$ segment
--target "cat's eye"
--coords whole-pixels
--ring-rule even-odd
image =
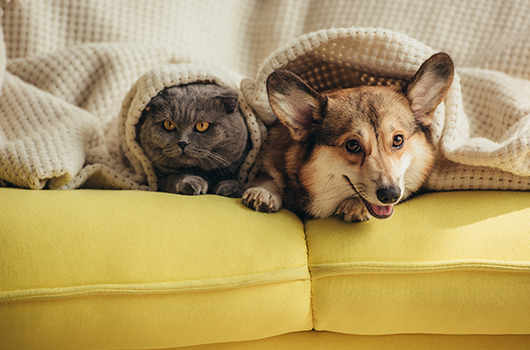
[[[403,135],[395,135],[393,139],[393,148],[394,148],[398,149],[402,147],[404,143],[404,139]]]
[[[176,125],[171,121],[169,120],[165,120],[163,124],[164,128],[168,131],[172,131],[176,129]]]
[[[346,150],[351,153],[358,153],[362,151],[362,149],[360,144],[357,140],[351,139],[353,140],[348,140],[345,145]]]
[[[210,126],[210,123],[205,121],[201,121],[197,123],[196,122],[195,129],[199,132],[204,132],[208,130]]]

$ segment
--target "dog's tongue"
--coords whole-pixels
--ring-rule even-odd
[[[383,206],[372,204],[371,208],[372,210],[372,214],[376,214],[374,216],[378,218],[386,218],[390,217],[393,213],[393,205]]]

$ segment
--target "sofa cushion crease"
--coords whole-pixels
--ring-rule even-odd
[[[407,262],[359,262],[328,264],[318,264],[310,265],[311,277],[313,280],[321,278],[330,277],[338,275],[359,274],[395,274],[427,273],[464,270],[465,271],[498,271],[530,273],[530,262],[525,261],[515,262],[472,260],[455,260],[451,261],[417,262],[405,263]]]
[[[179,350],[308,350],[313,349],[354,350],[369,350],[380,349],[403,350],[497,350],[527,350],[530,339],[530,335],[444,335],[422,334],[409,334],[374,336],[351,335],[328,332],[311,331],[307,332],[292,333],[256,341],[234,343],[212,344],[181,348]]]
[[[222,278],[203,280],[170,282],[166,282],[142,284],[120,284],[92,285],[72,287],[35,289],[0,292],[0,303],[27,300],[36,300],[66,298],[77,297],[84,297],[96,295],[134,295],[157,294],[172,294],[222,290],[266,284],[272,284],[293,281],[309,281],[310,277],[306,266],[289,270],[246,276]]]

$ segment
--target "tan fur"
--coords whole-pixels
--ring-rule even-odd
[[[270,131],[268,145],[262,154],[262,173],[243,196],[243,204],[261,211],[278,211],[282,205],[302,216],[321,218],[337,215],[348,221],[363,221],[373,216],[384,218],[391,216],[395,205],[420,189],[432,168],[434,159],[429,127],[434,109],[443,99],[452,81],[453,67],[448,55],[438,54],[427,61],[404,88],[362,86],[318,94],[292,73],[280,71],[269,77],[268,88],[271,106],[280,120]]]

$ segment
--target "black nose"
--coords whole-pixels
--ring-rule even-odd
[[[377,197],[381,203],[386,204],[393,204],[397,202],[400,197],[401,193],[401,191],[399,187],[380,187],[376,192]]]
[[[189,143],[185,141],[180,141],[176,143],[178,144],[178,145],[183,151],[189,144]]]

